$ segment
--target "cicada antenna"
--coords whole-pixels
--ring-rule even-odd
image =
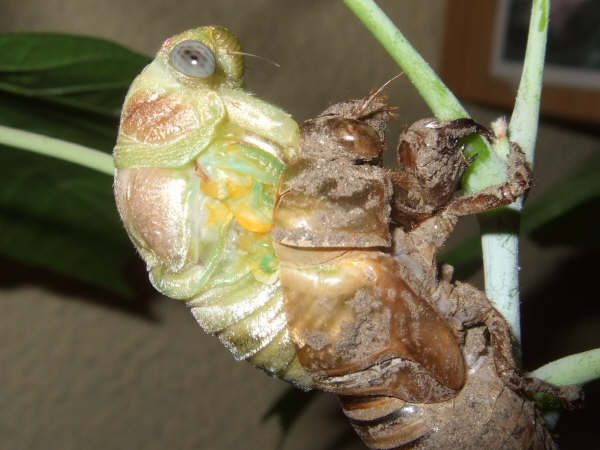
[[[387,81],[382,85],[367,98],[359,111],[358,110],[357,116],[360,117],[361,115],[367,107],[385,88],[392,82],[404,75],[404,72],[401,72],[393,77]]]
[[[280,64],[266,57],[261,56],[245,52],[239,51],[231,51],[231,50],[226,53],[233,55],[240,55],[252,57],[257,58],[266,62],[278,68],[281,68]]]

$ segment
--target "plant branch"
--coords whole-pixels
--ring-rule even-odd
[[[547,364],[529,373],[528,376],[532,376],[556,385],[581,385],[594,380],[600,378],[600,348],[595,349],[565,357]]]
[[[76,144],[43,135],[0,125],[0,143],[9,146],[57,158],[87,167],[91,169],[111,175],[114,173],[114,169],[112,156],[103,152]]]
[[[388,52],[418,91],[434,114],[440,120],[450,120],[470,116],[454,95],[445,85],[429,65],[413,47],[394,24],[373,0],[344,0],[345,3]]]
[[[522,198],[490,216],[480,217],[486,294],[493,299],[498,310],[502,313],[509,323],[516,341],[520,344],[521,339],[520,324],[519,274],[518,251],[518,238],[520,214],[523,204]],[[532,5],[527,45],[523,68],[515,105],[508,128],[510,140],[520,145],[526,156],[528,162],[532,165],[534,155],[537,132],[547,34],[550,0],[533,0]],[[508,140],[502,139],[497,143],[496,154],[501,155],[508,153]]]
[[[528,163],[533,166],[535,146],[536,142],[541,94],[543,82],[543,75],[550,5],[550,0],[534,0],[533,2],[523,69],[514,108],[509,125],[510,140],[519,144],[526,155]]]

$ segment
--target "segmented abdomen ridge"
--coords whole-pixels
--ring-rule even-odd
[[[238,360],[246,360],[273,375],[291,382],[304,389],[310,388],[312,384],[310,377],[301,366],[296,356],[296,352],[288,334],[286,317],[283,308],[283,300],[281,286],[278,278],[273,284],[265,284],[255,279],[253,274],[249,273],[240,280],[232,284],[215,287],[188,301],[188,305],[197,321],[206,332],[216,335]],[[222,299],[226,299],[225,305]]]
[[[399,447],[409,447],[428,434],[431,430],[423,416],[423,412],[418,404],[414,404],[392,397],[340,397],[342,408],[344,413],[357,433],[366,445],[374,449],[387,449]]]

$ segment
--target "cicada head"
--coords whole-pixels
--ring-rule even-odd
[[[133,82],[125,99],[117,143],[114,152],[115,167],[120,168],[159,167],[164,168],[181,167],[196,157],[216,135],[218,126],[226,117],[226,108],[220,95],[221,89],[237,89],[242,85],[243,67],[243,56],[239,54],[240,44],[236,37],[223,27],[208,26],[189,30],[166,40],[154,59]]]
[[[165,40],[155,59],[154,64],[161,65],[164,71],[168,71],[171,78],[181,84],[197,88],[207,86],[216,89],[220,84],[235,88],[241,86],[244,67],[243,57],[240,53],[241,46],[237,38],[225,28],[214,26],[206,26],[189,30]]]
[[[432,216],[447,204],[453,196],[468,165],[468,161],[463,154],[463,147],[460,140],[470,135],[478,133],[488,136],[490,132],[470,119],[460,119],[442,122],[430,118],[420,120],[411,125],[400,137],[397,153],[398,170],[393,179],[395,185],[394,202],[394,218],[397,223],[405,227],[410,227]]]
[[[334,159],[343,158],[356,163],[367,162],[371,163],[379,160],[383,150],[384,144],[374,128],[359,120],[334,116],[329,117],[325,116],[306,121],[302,126],[301,145],[303,154],[313,156]],[[322,151],[327,148],[327,152]]]

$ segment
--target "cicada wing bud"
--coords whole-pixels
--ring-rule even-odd
[[[218,126],[224,119],[226,115],[225,105],[219,95],[211,91],[203,90],[193,95],[201,97],[201,101],[195,101],[191,95],[187,97],[178,92],[164,93],[160,94],[147,87],[155,80],[148,80],[142,73],[132,86],[125,103],[116,145],[113,152],[115,167],[120,168],[166,167],[180,168],[189,163],[204,150],[215,138]]]
[[[124,224],[133,242],[149,266],[163,265],[174,271],[181,269],[185,262],[191,237],[188,229],[189,199],[189,184],[185,174],[177,170],[160,168],[140,168],[136,169],[116,169],[114,187],[116,204]]]
[[[393,258],[383,253],[357,250],[344,253],[330,260],[325,259],[326,252],[320,252],[323,261],[313,258],[313,265],[299,258],[290,260],[291,253],[287,253],[287,260],[281,259],[281,277],[288,328],[300,362],[313,377],[319,388],[342,395],[387,395],[411,401],[438,401],[452,397],[463,385],[465,374],[464,362],[457,341],[447,324],[425,300],[414,293],[408,285],[398,276],[400,272]]]

